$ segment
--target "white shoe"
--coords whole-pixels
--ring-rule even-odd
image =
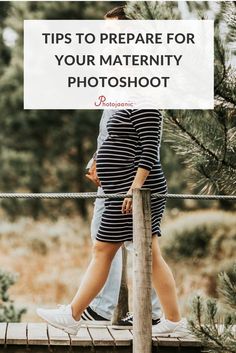
[[[168,320],[164,319],[161,319],[160,323],[154,326],[152,326],[152,335],[154,336],[167,337],[184,337],[190,335],[191,335],[191,333],[188,329],[187,327],[187,323],[186,319],[182,319],[174,325],[173,325],[172,321],[170,326],[170,324],[168,324]]]
[[[39,316],[46,321],[51,325],[64,331],[72,335],[76,335],[77,334],[82,322],[82,320],[77,321],[73,318],[72,313],[71,305],[58,305],[58,309],[48,309],[38,308],[36,311]]]

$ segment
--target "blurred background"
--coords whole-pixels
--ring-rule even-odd
[[[164,128],[161,158],[170,193],[236,194],[236,76],[235,72],[236,32],[235,2],[182,1],[178,2],[121,2],[117,1],[55,2],[12,2],[0,2],[0,192],[75,192],[96,191],[95,187],[85,177],[87,163],[95,151],[101,111],[61,110],[23,110],[23,19],[102,19],[105,12],[118,5],[126,5],[126,13],[132,19],[215,19],[215,111],[164,111]],[[90,224],[94,203],[90,200],[0,200],[0,321],[36,321],[35,308],[40,305],[52,305],[69,302],[75,292],[88,263],[91,251]],[[163,252],[175,275],[183,314],[188,315],[191,298],[196,294],[218,298],[217,276],[223,270],[235,281],[234,265],[236,246],[236,214],[235,203],[228,201],[169,200],[162,226],[163,236],[161,242]],[[128,282],[130,289],[132,285],[130,258]]]

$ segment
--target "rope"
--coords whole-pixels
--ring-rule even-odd
[[[105,198],[114,199],[123,199],[126,197],[132,198],[132,195],[118,194],[102,194],[98,195],[97,193],[87,192],[81,193],[0,193],[0,199],[90,199],[101,198],[101,199]],[[208,200],[236,200],[236,195],[207,195],[185,194],[161,194],[155,193],[150,196],[153,198],[164,199],[162,198],[169,199],[187,199]]]
[[[152,193],[152,198],[157,198],[162,199],[160,198],[173,199],[188,199],[207,200],[236,200],[236,195],[206,195],[188,194],[169,194],[163,195],[155,193],[153,195]]]
[[[112,198],[110,199],[118,198],[123,199],[125,196],[125,194],[111,194],[107,195],[103,194],[99,195],[97,195],[97,193],[82,192],[84,193],[0,193],[0,199],[87,199],[92,198],[90,199],[99,198]],[[133,197],[131,196],[126,196],[129,197]]]

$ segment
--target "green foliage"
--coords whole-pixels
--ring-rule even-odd
[[[165,254],[170,258],[175,260],[192,259],[199,259],[209,257],[212,259],[219,259],[231,258],[236,251],[236,227],[235,214],[232,214],[224,212],[211,212],[192,212],[189,216],[185,215],[172,222],[170,226],[166,227],[164,235],[166,239],[163,248]]]
[[[168,256],[172,256],[177,259],[180,258],[188,258],[195,257],[199,258],[204,257],[208,255],[209,247],[209,243],[212,235],[209,228],[204,225],[200,225],[192,230],[187,230],[181,233],[177,232],[175,240],[172,244],[165,248],[165,251]]]
[[[16,280],[16,276],[10,273],[0,270],[0,322],[20,322],[21,320],[22,315],[26,312],[25,308],[20,309],[16,309],[13,300],[10,299],[8,291],[11,286],[15,284]]]
[[[202,342],[203,346],[207,348],[209,352],[216,353],[216,352],[225,353],[236,353],[236,343],[233,330],[236,323],[235,305],[236,289],[236,263],[233,268],[234,274],[234,278],[230,279],[226,273],[219,274],[218,289],[222,303],[227,303],[224,314],[222,314],[222,309],[219,304],[218,305],[214,299],[204,299],[198,296],[194,298],[192,305],[192,316],[189,320],[189,324],[192,331]]]
[[[181,162],[181,158],[178,156],[170,145],[166,143],[162,143],[161,152],[161,157],[162,167],[166,177],[168,181],[168,189],[169,193],[185,193],[183,192],[189,193],[187,181],[185,176],[186,172]],[[167,199],[167,208],[175,208],[182,209],[187,208],[186,200],[182,199]],[[165,126],[165,119],[164,124]]]

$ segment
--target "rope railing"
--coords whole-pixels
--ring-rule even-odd
[[[132,195],[120,194],[98,194],[95,192],[87,192],[73,193],[75,192],[69,193],[59,193],[49,192],[51,193],[45,192],[47,193],[0,193],[0,199],[81,199],[93,199],[97,198],[104,199],[102,198],[115,199],[123,199],[127,197],[132,198]],[[186,194],[162,194],[154,193],[150,196],[153,198],[164,199],[162,198],[169,199],[186,199],[207,200],[229,200],[231,201],[236,200],[236,195],[220,195]]]

